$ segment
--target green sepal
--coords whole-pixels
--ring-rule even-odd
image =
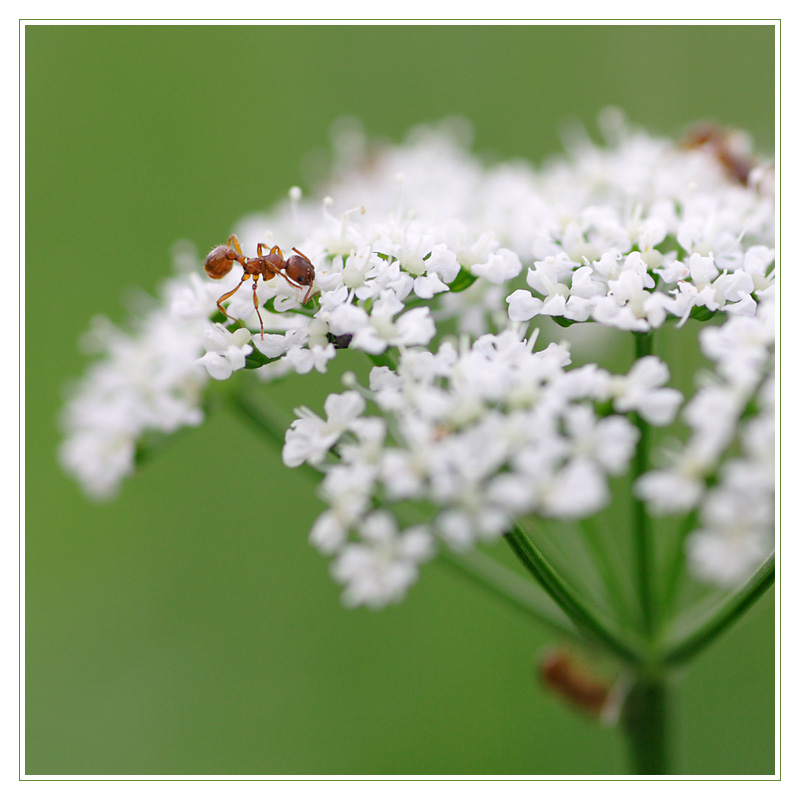
[[[300,309],[288,309],[284,311],[276,311],[275,306],[276,296],[269,298],[262,306],[269,312],[275,314],[282,314],[289,313],[300,314],[309,317],[314,317],[317,309],[319,306],[318,295],[314,295],[306,305],[301,305]]]
[[[397,367],[396,363],[387,350],[379,354],[367,354],[369,359],[375,366],[382,367],[386,367],[393,371],[396,371]]]
[[[275,357],[271,358],[266,356],[257,349],[254,346],[251,353],[245,357],[245,369],[256,369],[278,360],[281,357]]]
[[[711,310],[704,306],[697,306],[691,311],[690,318],[699,321],[707,321],[711,319],[715,316],[716,312]]]
[[[460,292],[465,290],[471,286],[478,278],[478,276],[473,274],[463,267],[461,267],[455,279],[449,285],[451,292]]]
[[[237,318],[231,318],[217,311],[210,318],[211,322],[223,325],[229,332],[233,332],[239,329],[246,327],[243,321]]]
[[[611,415],[616,413],[613,405],[613,401],[609,400],[603,402],[596,405],[595,410],[596,416],[600,418],[604,418]]]
[[[566,328],[571,326],[577,322],[563,317],[558,316],[554,316],[550,318],[560,326]]]

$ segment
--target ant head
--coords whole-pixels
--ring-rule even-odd
[[[311,286],[315,279],[315,271],[313,265],[305,257],[298,255],[292,255],[286,262],[285,272],[288,277],[297,284],[305,286]]]

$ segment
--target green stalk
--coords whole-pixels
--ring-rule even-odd
[[[685,546],[688,535],[697,527],[698,521],[697,513],[694,509],[684,517],[677,532],[676,539],[672,552],[668,559],[669,563],[666,571],[661,608],[662,617],[668,617],[673,609],[680,588],[681,580],[685,575]]]
[[[650,664],[640,666],[621,710],[621,722],[630,753],[632,773],[643,775],[661,775],[669,772],[669,702],[665,676],[658,665],[654,665],[651,657]],[[639,602],[642,633],[651,652],[657,635],[657,617],[654,590],[655,566],[652,522],[645,504],[631,489],[631,515],[636,588]],[[640,433],[633,461],[633,483],[649,469],[652,428],[639,414],[634,414],[634,421]],[[653,354],[653,332],[634,333],[636,360]]]
[[[632,773],[640,775],[663,775],[670,773],[669,733],[670,729],[669,710],[669,699],[666,682],[664,676],[648,676],[642,675],[636,679],[626,698],[621,714],[621,723],[626,736],[631,759]]]
[[[233,409],[249,422],[253,424],[257,431],[280,450],[284,446],[286,432],[290,425],[290,421],[273,403],[268,410],[267,404],[254,401],[248,392],[240,390],[234,390],[227,395]]]
[[[634,648],[609,629],[583,601],[575,595],[572,590],[555,571],[537,547],[519,527],[513,529],[504,537],[520,560],[537,581],[561,608],[574,624],[588,636],[627,663],[635,665],[641,663],[641,658]]]
[[[616,612],[620,624],[630,626],[635,624],[635,611],[631,606],[630,597],[626,597],[625,589],[622,582],[623,577],[615,566],[615,560],[622,558],[612,548],[614,543],[607,531],[601,531],[599,525],[589,518],[581,520],[580,527],[584,541],[588,547],[596,563],[604,586],[605,592]]]
[[[774,582],[775,572],[774,552],[744,585],[727,599],[705,619],[699,623],[677,643],[667,648],[661,659],[662,664],[672,666],[680,664],[692,658],[712,642],[746,612]]]
[[[633,547],[636,566],[636,583],[640,607],[642,627],[646,638],[652,639],[655,627],[654,616],[654,602],[652,590],[654,571],[651,520],[644,502],[631,491],[632,505]],[[636,413],[634,420],[640,434],[634,457],[634,482],[649,469],[650,452],[651,426]],[[653,334],[649,331],[635,333],[636,355],[637,360],[653,353]]]
[[[252,424],[257,432],[280,453],[285,442],[285,435],[290,426],[291,421],[283,411],[270,401],[256,401],[250,392],[237,389],[228,393],[227,397],[233,410],[237,412],[244,420]],[[296,467],[308,476],[318,480],[321,474],[319,470],[306,462]]]
[[[507,604],[521,611],[560,635],[580,640],[580,636],[569,620],[561,611],[539,595],[531,584],[494,560],[476,550],[461,554],[457,554],[443,549],[439,554],[438,559],[457,572]]]

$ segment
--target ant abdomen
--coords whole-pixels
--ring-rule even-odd
[[[234,262],[238,260],[238,255],[236,251],[228,246],[224,245],[220,245],[212,250],[205,259],[205,270],[208,276],[218,280],[222,278],[230,272],[233,266]]]

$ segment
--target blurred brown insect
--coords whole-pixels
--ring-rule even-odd
[[[308,287],[302,303],[307,303],[310,298],[315,277],[315,270],[309,259],[294,247],[294,254],[285,260],[283,253],[277,245],[271,248],[267,254],[268,245],[260,243],[257,246],[257,258],[248,258],[243,255],[238,239],[235,235],[231,235],[226,245],[221,245],[213,249],[205,259],[205,271],[210,278],[218,280],[228,274],[233,267],[234,262],[238,262],[243,268],[244,274],[239,284],[232,290],[222,295],[217,301],[218,308],[226,317],[231,318],[221,304],[238,290],[246,280],[253,278],[253,300],[255,309],[261,324],[261,338],[263,339],[264,329],[259,307],[256,291],[259,276],[265,281],[280,275],[291,285],[300,288]]]
[[[748,142],[741,132],[723,127],[713,123],[702,123],[690,128],[683,141],[683,146],[687,149],[693,149],[707,151],[721,165],[730,179],[747,187],[751,170],[755,167],[756,163],[749,150]]]
[[[591,673],[586,665],[578,663],[568,651],[560,649],[545,655],[539,666],[539,674],[543,684],[552,692],[575,707],[592,716],[601,715],[611,695],[612,688],[608,682]]]

